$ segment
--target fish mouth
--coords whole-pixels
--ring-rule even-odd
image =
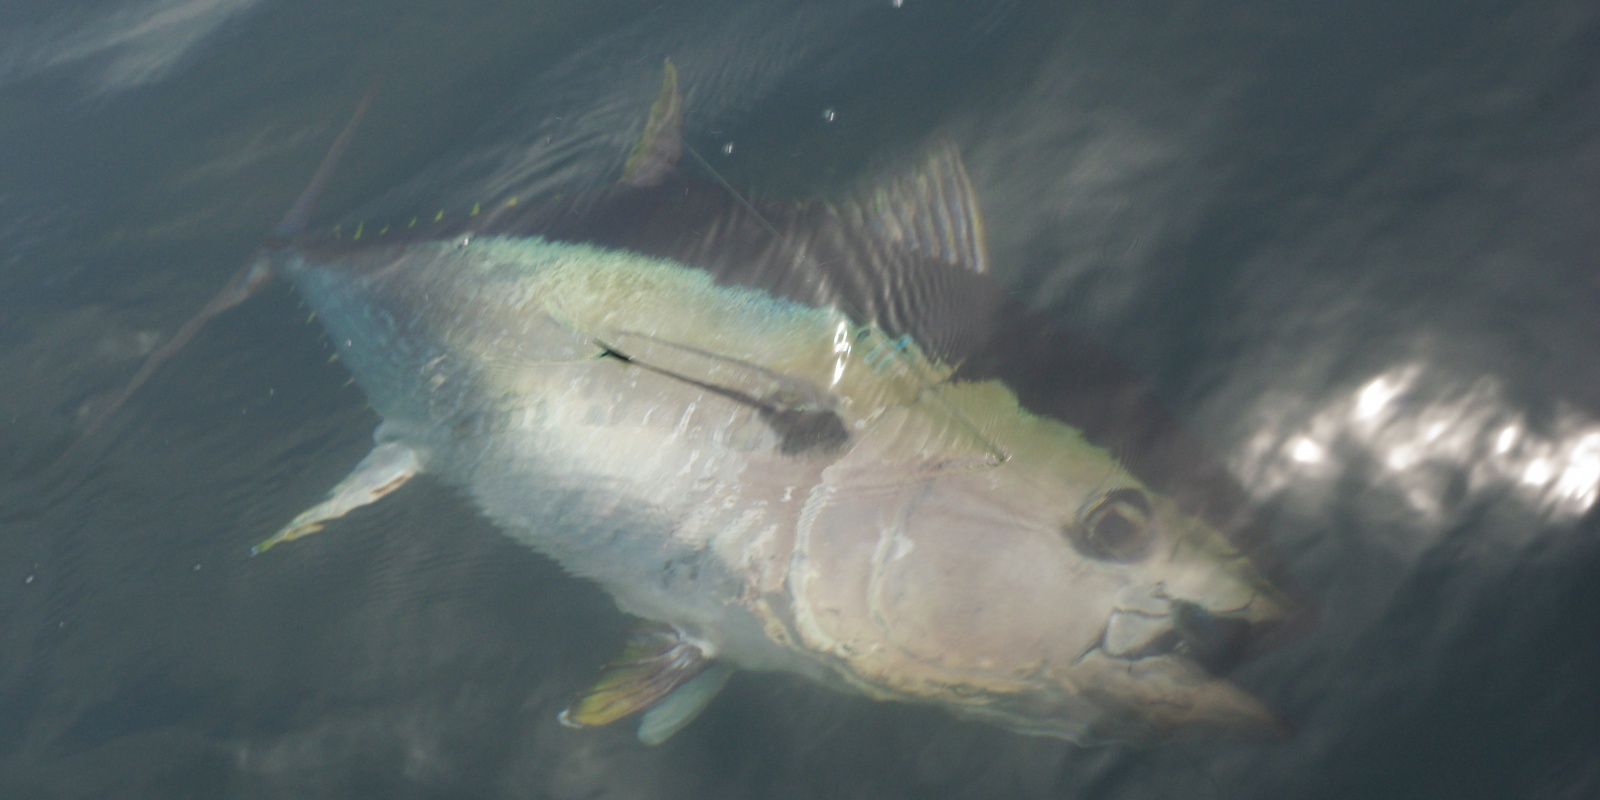
[[[1025,688],[962,693],[959,701],[947,696],[945,708],[958,716],[1002,725],[1020,734],[1056,737],[1081,744],[1140,743],[1158,735],[1220,733],[1249,740],[1277,741],[1293,735],[1295,729],[1262,701],[1239,686],[1229,677],[1239,666],[1276,642],[1283,627],[1294,619],[1273,598],[1259,596],[1234,609],[1215,610],[1190,601],[1168,599],[1160,610],[1116,609],[1102,631],[1100,639],[1063,671],[1072,676],[1064,681],[1050,669],[1033,675]]]
[[[1258,620],[1242,615],[1216,614],[1193,602],[1176,601],[1169,616],[1170,627],[1131,651],[1106,654],[1127,660],[1164,656],[1169,656],[1187,661],[1214,678],[1225,678],[1257,650],[1254,644],[1267,639],[1269,634],[1279,627],[1281,620]]]
[[[1239,666],[1276,644],[1295,617],[1272,597],[1257,595],[1238,607],[1218,611],[1191,601],[1168,598],[1161,608],[1116,608],[1095,643],[1077,659],[1077,667],[1101,674],[1109,682],[1093,693],[1106,703],[1102,732],[1114,739],[1176,729],[1226,729],[1249,738],[1277,739],[1292,735],[1293,729],[1262,701],[1239,686],[1232,678]]]
[[[1241,664],[1263,650],[1285,626],[1289,616],[1281,605],[1262,595],[1256,595],[1238,607],[1224,610],[1210,609],[1189,600],[1170,598],[1160,610],[1118,607],[1114,609],[1098,640],[1084,655],[1094,653],[1117,660],[1130,661],[1166,657],[1186,662],[1213,678],[1225,678]]]
[[[1283,623],[1280,619],[1261,617],[1255,608],[1217,612],[1188,601],[1173,601],[1166,612],[1117,611],[1102,633],[1101,642],[1081,655],[1067,671],[1074,677],[1064,683],[1043,674],[1026,690],[996,693],[978,705],[949,707],[956,715],[1001,724],[1020,734],[1057,737],[1083,745],[1143,743],[1157,736],[1221,734],[1246,740],[1275,741],[1291,737],[1296,729],[1259,698],[1239,686],[1229,676],[1240,665],[1259,652]],[[1119,619],[1145,622],[1143,626],[1117,625]],[[1148,632],[1136,643],[1131,633]]]

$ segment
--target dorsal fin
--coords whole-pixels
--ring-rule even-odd
[[[678,84],[676,67],[669,58],[664,65],[662,85],[657,98],[651,107],[644,131],[626,161],[620,182],[629,186],[644,188],[662,184],[674,171],[684,149],[682,134],[683,112],[683,100]]]
[[[887,244],[979,274],[987,274],[989,270],[987,250],[979,207],[958,150],[951,140],[941,138],[929,151],[918,168],[898,176],[841,205],[838,210],[843,218]]]
[[[963,342],[982,330],[991,298],[976,296],[987,292],[989,261],[978,203],[956,146],[940,139],[911,168],[831,202],[800,203],[741,195],[719,179],[711,182],[678,170],[655,186],[639,187],[620,181],[597,196],[542,206],[525,203],[483,232],[527,236],[626,250],[703,269],[721,283],[745,286],[808,305],[838,307],[858,323],[875,325],[895,335],[910,334],[931,354],[954,357],[965,349]]]

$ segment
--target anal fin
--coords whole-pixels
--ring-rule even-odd
[[[397,442],[386,442],[378,445],[338,484],[331,490],[324,501],[304,511],[277,533],[252,548],[251,555],[257,555],[280,543],[304,537],[321,530],[326,522],[339,518],[354,510],[376,502],[402,486],[421,471],[421,459],[415,450]]]
[[[631,633],[621,654],[605,666],[595,684],[576,699],[559,716],[561,723],[570,727],[595,727],[605,725],[656,705],[682,687],[687,687],[711,665],[711,658],[702,646],[690,641],[675,629],[666,625],[649,625]],[[693,718],[692,713],[683,718],[681,723],[667,731],[663,738]]]

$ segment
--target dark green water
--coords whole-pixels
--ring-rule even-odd
[[[1282,4],[1168,0],[1114,4],[883,2],[314,3],[291,0],[16,0],[0,8],[0,798],[916,797],[1587,798],[1600,795],[1600,349],[1600,11],[1584,1]],[[701,720],[659,749],[638,745],[627,728],[570,732],[553,716],[613,651],[625,624],[604,595],[502,537],[450,490],[424,480],[320,535],[252,561],[247,549],[330,487],[368,449],[375,418],[287,287],[278,286],[215,322],[96,435],[93,456],[60,473],[45,468],[148,354],[229,278],[286,210],[374,74],[378,99],[324,201],[323,221],[464,208],[513,184],[561,193],[611,180],[671,57],[689,93],[688,141],[737,186],[775,195],[827,193],[946,136],[961,149],[983,205],[996,278],[1024,303],[1085,330],[1150,378],[1170,407],[1212,444],[1265,512],[1290,570],[1321,613],[1316,631],[1245,666],[1239,677],[1299,727],[1287,742],[1182,741],[1090,750],[949,720],[934,711],[845,698],[783,677],[740,675]]]

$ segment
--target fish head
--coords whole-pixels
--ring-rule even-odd
[[[1075,428],[1025,412],[999,384],[968,384],[949,391],[940,403],[961,411],[957,418],[907,407],[882,417],[831,470],[807,505],[789,578],[795,629],[804,647],[821,655],[846,682],[874,697],[936,704],[963,717],[996,723],[1017,731],[1087,742],[1127,740],[1194,725],[1281,733],[1283,724],[1263,703],[1221,677],[1258,631],[1287,617],[1291,604],[1221,532],[1139,481],[1112,454],[1085,441]]]

